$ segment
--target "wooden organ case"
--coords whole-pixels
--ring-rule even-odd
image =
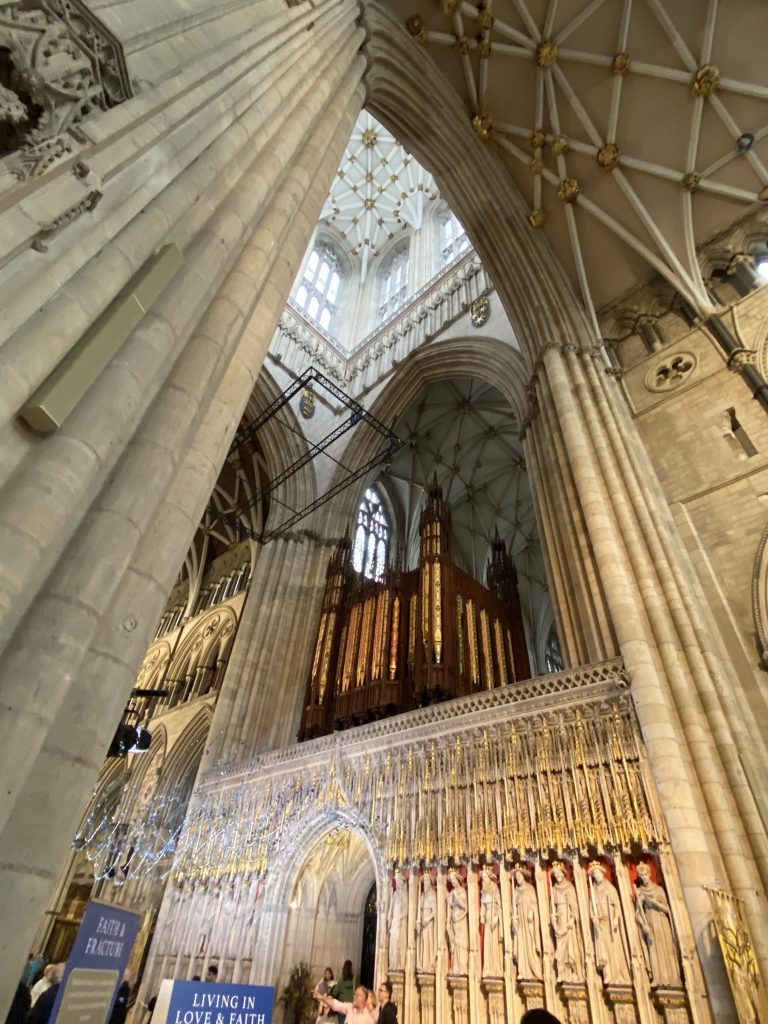
[[[304,740],[436,702],[529,678],[530,672],[514,564],[496,530],[487,570],[487,589],[451,562],[451,512],[436,481],[428,487],[420,522],[420,554],[418,568],[407,573],[396,567],[387,571],[383,581],[369,580],[353,570],[350,538],[340,541],[329,562],[326,587],[298,739]]]

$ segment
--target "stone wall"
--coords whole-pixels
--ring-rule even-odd
[[[637,336],[619,344],[618,353],[625,365],[623,381],[628,403],[673,515],[696,568],[702,587],[744,683],[744,693],[762,732],[768,725],[768,709],[763,654],[755,623],[755,598],[768,585],[755,564],[761,539],[768,523],[768,413],[753,397],[742,376],[728,368],[726,355],[706,326],[688,328],[676,317],[675,336],[650,354]],[[734,304],[725,317],[727,323],[738,328],[740,340],[760,366],[768,324],[768,288],[762,286]]]

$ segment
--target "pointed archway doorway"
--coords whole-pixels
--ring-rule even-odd
[[[294,883],[288,908],[280,977],[284,985],[293,968],[303,962],[308,965],[314,982],[321,980],[325,968],[330,967],[336,980],[340,979],[344,962],[351,959],[355,983],[364,984],[375,976],[376,940],[376,874],[373,860],[365,842],[351,829],[340,826],[315,841],[310,847]]]
[[[363,931],[360,958],[360,983],[370,989],[374,989],[375,981],[375,967],[376,945],[378,916],[377,911],[377,889],[375,881],[371,886],[365,904],[363,918]]]

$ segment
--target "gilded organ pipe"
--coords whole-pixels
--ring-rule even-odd
[[[409,604],[408,645],[408,666],[412,673],[415,667],[415,659],[418,600],[417,595],[413,594],[410,599]]]
[[[366,681],[368,664],[371,646],[374,608],[375,604],[375,598],[370,596],[365,599],[363,607],[360,644],[358,651],[356,678],[357,686],[363,686]]]
[[[422,566],[421,575],[421,612],[422,642],[425,648],[427,647],[430,635],[430,563],[426,560]]]
[[[498,666],[499,682],[499,686],[506,686],[508,681],[505,657],[502,626],[499,619],[494,619],[494,635],[497,665]]]
[[[471,598],[468,598],[466,604],[468,645],[470,668],[470,679],[474,687],[478,687],[480,680],[480,673],[474,603]]]
[[[437,665],[441,664],[443,637],[442,622],[442,601],[441,578],[441,566],[439,561],[435,561],[432,566],[433,570],[432,595],[432,610],[435,660]]]
[[[465,675],[464,625],[463,620],[463,603],[461,595],[456,595],[456,625],[457,647],[457,667],[459,679],[462,679]]]
[[[400,607],[400,598],[396,594],[392,603],[391,626],[389,654],[389,681],[395,680],[397,673],[397,669],[399,645]]]
[[[487,610],[484,607],[480,612],[481,636],[485,683],[486,689],[493,689],[495,685],[489,619]]]
[[[324,644],[327,619],[327,612],[324,611],[321,616],[321,620],[316,643],[311,673],[311,692],[313,699],[316,694],[316,686],[322,651]]]
[[[508,626],[505,631],[505,636],[510,676],[509,682],[515,682],[516,676],[511,631]]]
[[[355,603],[351,611],[350,616],[349,627],[346,639],[346,648],[344,660],[344,667],[342,679],[342,692],[347,692],[351,686],[354,663],[354,658],[357,647],[358,629],[361,609],[359,603]]]
[[[328,615],[327,630],[325,638],[318,693],[317,705],[323,705],[327,688],[328,675],[331,655],[332,653],[336,619],[336,611],[332,610]]]
[[[346,647],[348,632],[348,624],[345,622],[341,630],[339,645],[339,656],[337,666],[335,688],[337,693],[343,692],[346,688],[344,685],[344,672],[346,665]]]

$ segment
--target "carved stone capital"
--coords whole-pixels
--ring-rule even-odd
[[[536,981],[518,980],[518,990],[527,1010],[536,1008],[540,1008],[544,1006],[544,988],[543,983]]]
[[[739,373],[743,370],[745,366],[756,363],[757,357],[757,350],[743,347],[740,347],[731,352],[727,361],[727,368],[732,372]]]
[[[586,985],[577,983],[561,982],[557,987],[560,996],[564,1004],[568,1024],[588,1024],[589,1020],[588,994]]]
[[[635,1024],[636,1016],[635,996],[632,987],[628,985],[606,985],[604,991],[605,999],[612,1012],[615,1024]]]

